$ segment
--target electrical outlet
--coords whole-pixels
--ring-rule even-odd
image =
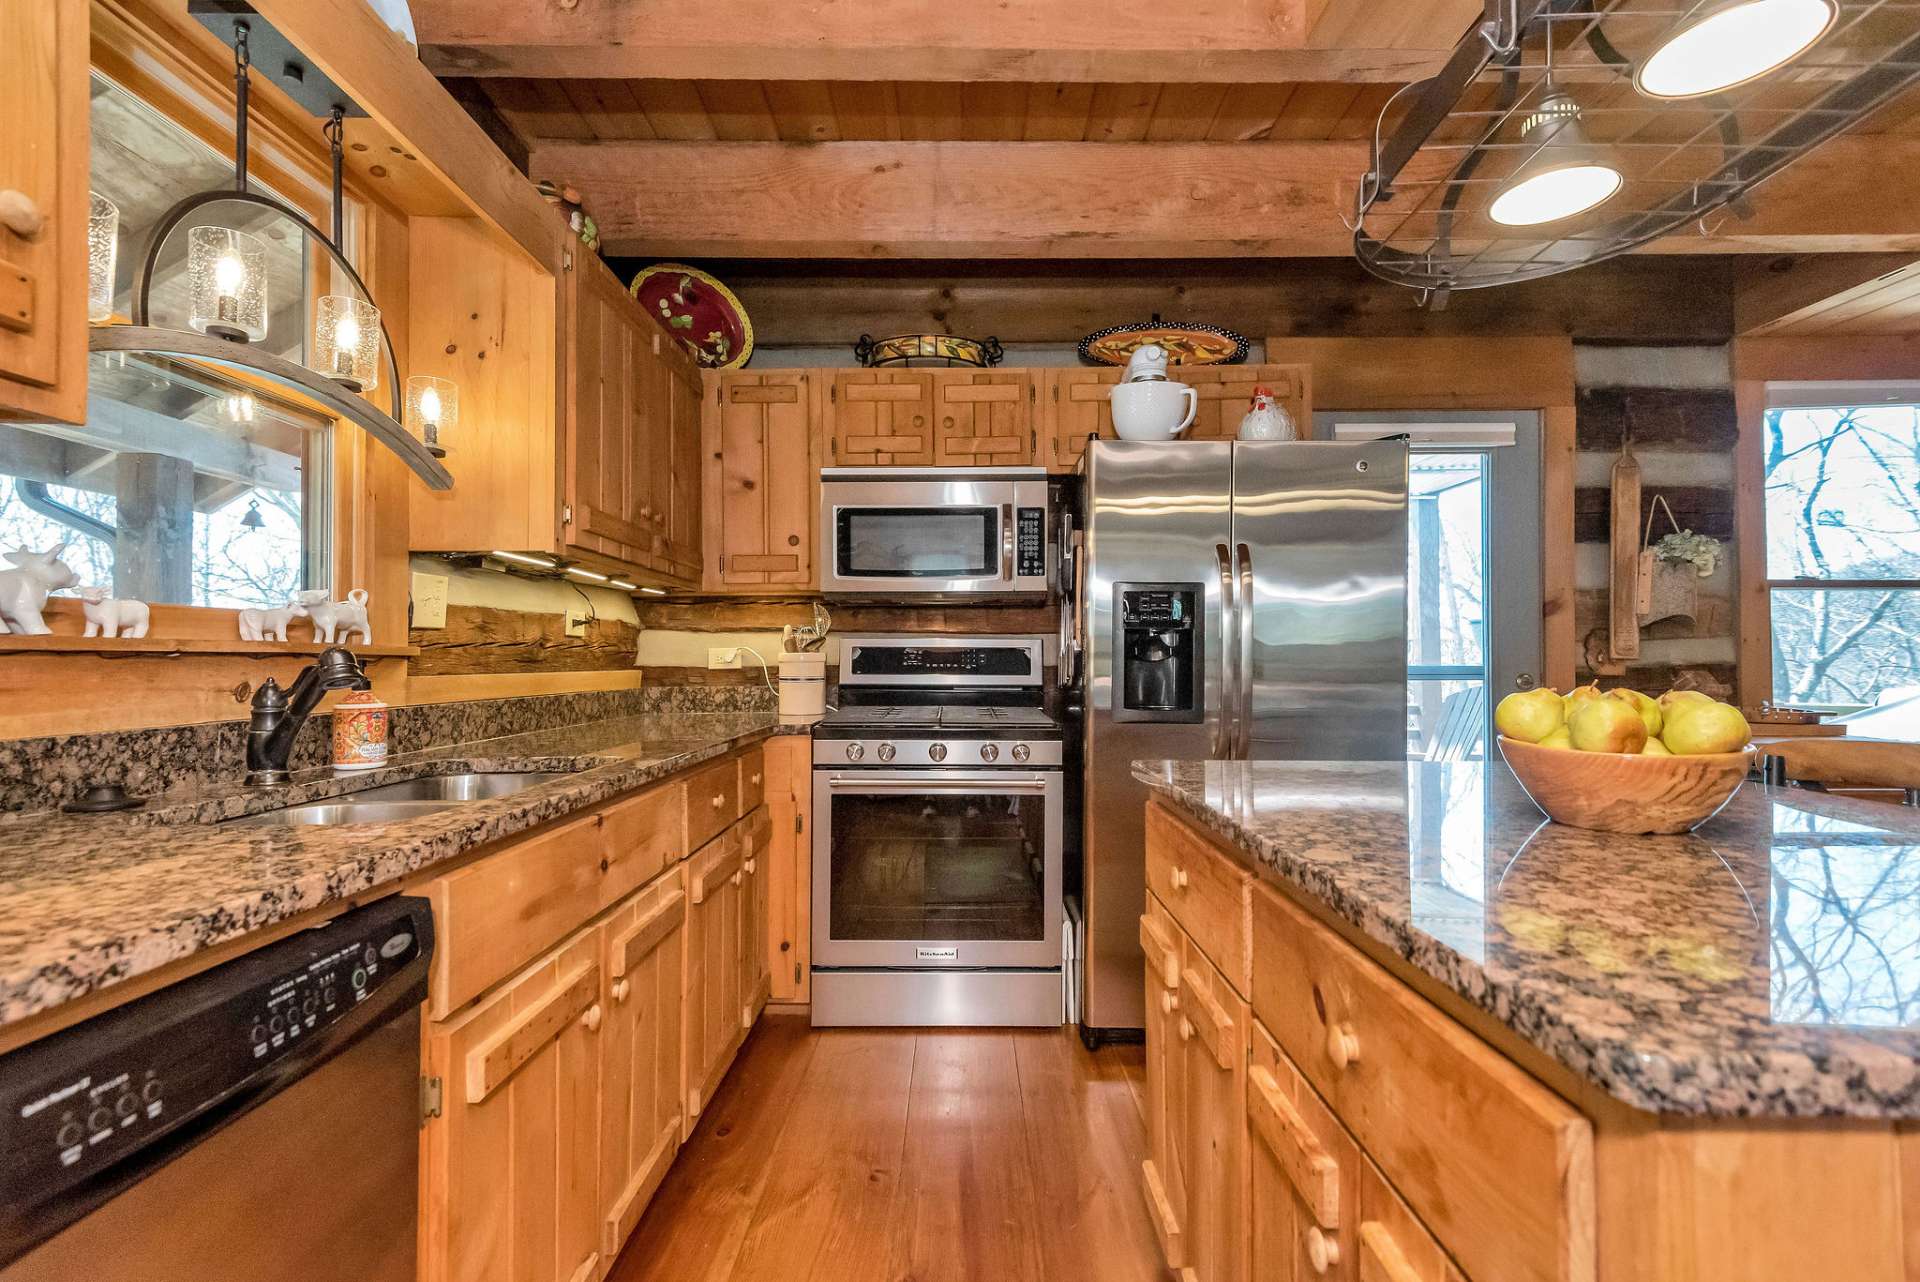
[[[411,577],[412,626],[416,628],[436,629],[445,627],[448,603],[448,578],[444,576],[414,572]]]
[[[713,647],[708,649],[708,665],[709,670],[738,669],[742,667],[741,654],[739,647]]]
[[[585,609],[576,607],[567,609],[565,620],[565,634],[569,637],[584,637],[587,631],[588,613]]]

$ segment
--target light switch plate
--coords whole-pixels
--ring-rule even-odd
[[[587,631],[588,613],[585,608],[576,607],[566,610],[565,634],[569,637],[584,637]]]
[[[444,628],[446,624],[448,588],[448,577],[415,572],[411,576],[412,626],[418,628]]]

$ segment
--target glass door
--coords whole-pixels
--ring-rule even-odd
[[[1408,753],[1411,758],[1440,761],[1479,760],[1486,756],[1493,705],[1508,691],[1529,688],[1538,681],[1542,641],[1540,426],[1538,413],[1431,412],[1329,413],[1316,414],[1316,434],[1333,439],[1358,440],[1397,434],[1410,436],[1408,548]]]

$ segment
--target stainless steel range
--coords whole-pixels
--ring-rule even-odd
[[[839,708],[814,727],[812,1019],[816,1026],[1059,1025],[1064,1019],[1062,892],[1064,791],[1062,727],[1043,709],[1043,641],[1030,637],[851,637],[842,641]]]

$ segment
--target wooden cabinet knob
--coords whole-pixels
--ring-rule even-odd
[[[1191,1022],[1183,1017],[1180,1021],[1179,1026],[1179,1034],[1182,1041],[1188,1041],[1193,1037],[1195,1030]]]
[[[592,1005],[582,1014],[580,1022],[589,1032],[597,1033],[602,1025],[603,1013],[601,1005],[597,1002]]]
[[[1358,1061],[1361,1053],[1359,1040],[1350,1026],[1342,1023],[1331,1023],[1328,1027],[1325,1052],[1337,1071],[1343,1071],[1352,1063]]]
[[[796,547],[800,545],[800,537],[797,535],[789,535],[787,541],[789,546]]]
[[[741,871],[737,870],[732,874],[729,883],[737,887],[742,883],[743,875]]]
[[[1179,1000],[1177,994],[1171,991],[1163,991],[1161,995],[1161,1004],[1163,1013],[1170,1014],[1179,1008]]]
[[[612,995],[616,1003],[624,1003],[630,992],[630,982],[624,978],[616,981],[612,987]]]
[[[1309,1225],[1304,1234],[1304,1243],[1309,1263],[1316,1274],[1324,1274],[1331,1267],[1339,1263],[1340,1255],[1338,1241],[1317,1227]]]
[[[1177,956],[1169,955],[1163,960],[1162,977],[1162,984],[1170,990],[1178,988],[1180,978],[1180,962]]]
[[[750,776],[750,783],[754,786],[760,786],[762,781],[762,773],[756,772]]]
[[[745,872],[749,875],[755,875],[757,861],[753,859],[747,859],[744,864]]]
[[[1177,891],[1186,889],[1188,885],[1188,875],[1185,870],[1176,866],[1170,869],[1169,880],[1173,889]]]
[[[723,804],[724,798],[723,794],[714,794],[711,799],[711,805],[713,809],[717,810],[721,808]]]
[[[44,227],[45,219],[35,202],[23,192],[11,188],[0,190],[0,223],[17,236],[26,240],[34,240]]]

